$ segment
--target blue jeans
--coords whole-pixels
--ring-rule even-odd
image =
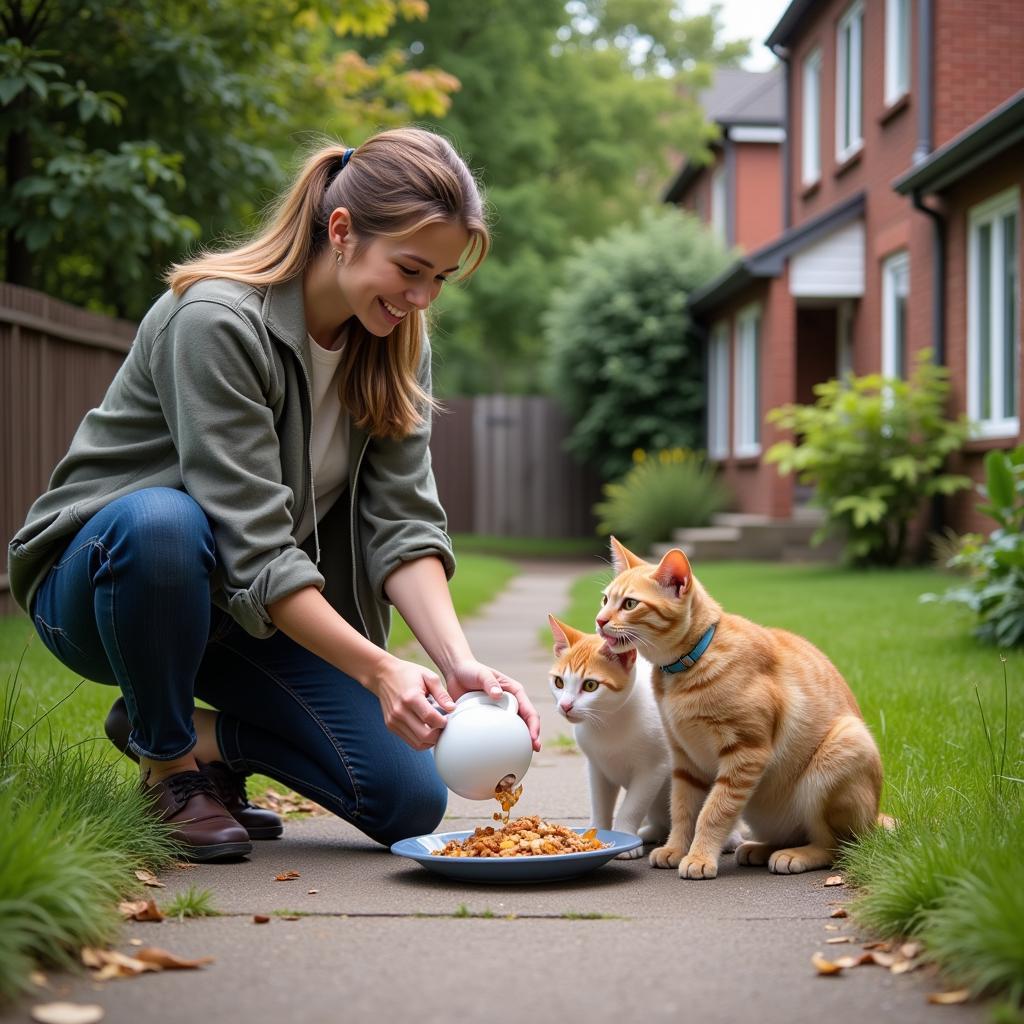
[[[378,700],[358,682],[279,632],[266,639],[253,638],[211,602],[211,575],[216,567],[216,549],[209,522],[199,505],[186,492],[149,487],[116,500],[92,517],[72,540],[36,592],[32,609],[33,622],[46,647],[65,665],[90,680],[120,686],[133,727],[129,745],[136,754],[167,761],[190,752],[196,740],[192,719],[195,696],[218,708],[217,738],[226,763],[236,771],[265,773],[324,806],[382,844],[433,831],[444,814],[448,792],[435,770],[431,751],[416,752],[386,729]]]

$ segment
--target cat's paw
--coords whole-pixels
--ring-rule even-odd
[[[775,848],[767,844],[755,842],[743,842],[735,850],[736,864],[743,866],[763,866],[767,864]]]
[[[716,860],[700,855],[689,854],[680,862],[678,870],[679,876],[686,879],[711,879],[717,877],[718,867]]]
[[[829,852],[819,847],[811,846],[777,850],[768,860],[769,872],[781,874],[796,874],[831,866],[832,858]]]
[[[643,851],[642,847],[637,847],[637,848],[625,851],[617,855],[616,859],[629,860],[638,858],[643,856]]]
[[[636,833],[645,844],[651,844],[664,842],[666,835],[665,831],[650,824],[647,824],[638,829]]]
[[[659,868],[673,868],[679,865],[682,859],[684,854],[682,850],[678,848],[667,846],[661,846],[652,850],[649,857],[649,861],[652,867]]]

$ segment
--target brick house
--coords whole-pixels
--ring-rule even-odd
[[[761,456],[781,435],[763,419],[766,411],[786,402],[812,402],[814,384],[844,372],[906,374],[916,351],[930,346],[953,372],[953,414],[966,411],[979,425],[960,466],[979,478],[983,451],[1020,443],[1020,190],[1024,175],[1024,3],[1007,0],[793,0],[766,42],[782,62],[786,132],[782,150],[781,231],[690,297],[690,312],[707,330],[709,382],[708,450],[737,496],[739,511],[787,519],[805,496]],[[975,527],[973,496],[965,494],[947,508],[948,521],[958,531]]]

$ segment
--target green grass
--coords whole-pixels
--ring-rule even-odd
[[[177,894],[169,903],[161,907],[161,911],[169,918],[176,918],[180,921],[186,918],[192,918],[218,916],[220,912],[213,907],[213,892],[207,889],[198,889],[194,886],[190,886],[187,890]]]
[[[830,567],[740,563],[715,563],[696,567],[700,580],[728,611],[805,635],[829,655],[846,677],[879,744],[886,773],[883,807],[901,822],[897,832],[878,831],[847,852],[841,865],[848,881],[859,887],[853,910],[858,920],[883,935],[916,935],[952,980],[977,992],[1004,992],[1011,1003],[1024,997],[1024,651],[1007,652],[1005,666],[998,651],[980,645],[968,635],[974,620],[959,608],[918,602],[921,593],[945,590],[950,577],[933,570],[856,572]],[[610,570],[584,577],[573,587],[571,605],[561,618],[580,629],[592,630],[600,590],[612,576]]]

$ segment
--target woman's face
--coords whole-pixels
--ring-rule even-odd
[[[383,337],[389,335],[412,309],[425,310],[437,296],[446,278],[459,270],[459,261],[469,242],[469,233],[460,225],[449,223],[434,223],[401,238],[375,237],[356,255],[355,239],[349,231],[341,248],[346,258],[337,268],[337,278],[343,301],[348,309],[372,335]]]

